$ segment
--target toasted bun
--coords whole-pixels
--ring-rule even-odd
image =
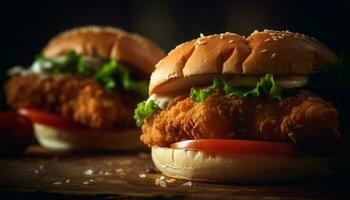
[[[43,146],[49,149],[54,150],[62,151],[99,150],[115,150],[130,151],[135,150],[146,149],[146,146],[138,140],[140,134],[138,129],[133,129],[125,130],[118,132],[110,132],[94,130],[73,131],[58,129],[54,127],[41,124],[37,123],[34,123],[35,135],[39,143]]]
[[[174,89],[179,90],[194,86],[194,84],[207,84],[208,80],[212,81],[212,77],[239,75],[262,75],[269,73],[279,75],[305,75],[309,74],[313,71],[335,62],[339,59],[333,52],[315,39],[304,35],[287,31],[278,31],[266,30],[262,32],[254,32],[248,38],[232,33],[226,33],[218,35],[202,36],[199,38],[179,45],[164,58],[157,63],[155,71],[152,74],[150,84],[150,94],[155,93],[172,93]]]
[[[164,52],[154,43],[150,40],[137,34],[127,32],[118,28],[94,26],[87,26],[85,27],[80,27],[65,31],[52,39],[42,51],[45,56],[50,58],[59,56],[73,50],[79,54],[87,56],[109,59],[112,58],[126,63],[137,70],[146,74],[150,74],[154,69],[154,65],[164,56]]]
[[[238,183],[247,182],[251,182],[291,180],[299,178],[309,178],[329,175],[334,173],[327,164],[328,158],[281,156],[242,154],[223,154],[209,153],[198,151],[153,147],[152,150],[152,158],[155,165],[159,170],[167,176],[180,179],[209,182],[233,182]]]

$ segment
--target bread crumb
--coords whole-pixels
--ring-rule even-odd
[[[166,184],[165,177],[163,176],[160,177],[155,179],[155,185],[158,185],[162,187],[167,187],[167,182]]]
[[[271,55],[271,58],[277,57],[275,56],[278,54],[274,53]]]
[[[190,181],[187,182],[182,185],[185,186],[191,187],[192,186],[192,182]]]
[[[138,175],[140,176],[138,177],[142,178],[146,178],[146,174],[143,173]]]
[[[57,181],[52,184],[54,185],[62,185],[62,182],[61,181]]]
[[[108,176],[113,174],[109,172],[104,172],[104,175]]]
[[[83,184],[86,185],[87,185],[91,183],[88,181],[84,181]]]
[[[160,184],[158,184],[162,187],[167,187],[167,185],[165,181],[164,180],[160,180]]]
[[[124,169],[120,168],[119,168],[115,170],[117,171],[115,172],[119,173],[124,172]]]
[[[88,176],[92,175],[94,172],[92,169],[89,169],[83,172],[83,173]]]
[[[176,182],[176,179],[172,178],[170,179],[169,179],[164,180],[168,183],[172,183]]]
[[[118,175],[123,176],[125,175],[125,173],[124,169],[120,168],[119,168],[115,170]]]

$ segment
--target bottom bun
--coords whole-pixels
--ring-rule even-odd
[[[280,156],[266,155],[238,154],[226,154],[210,153],[206,152],[189,150],[154,147],[152,149],[152,158],[155,165],[161,172],[167,176],[180,179],[209,182],[234,182],[238,183],[247,182],[277,181],[286,180],[291,180],[301,178],[309,178],[329,175],[334,172],[328,164],[329,159],[325,158],[317,157]]]
[[[95,129],[87,130],[66,130],[60,129],[50,126],[37,123],[34,123],[35,135],[39,143],[43,146],[49,149],[54,150],[58,150],[62,151],[69,150],[69,151],[74,150],[120,150],[125,151],[146,149],[146,146],[139,141],[140,131],[137,129],[128,129],[115,131],[93,130]]]

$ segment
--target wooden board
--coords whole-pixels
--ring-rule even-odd
[[[350,184],[347,177],[338,176],[314,180],[303,180],[296,182],[253,185],[246,185],[197,183],[178,180],[175,181],[165,177],[166,187],[154,184],[161,174],[157,173],[147,173],[147,167],[152,170],[153,165],[148,153],[89,154],[61,154],[49,152],[39,147],[31,147],[26,153],[19,157],[11,158],[0,158],[0,191],[2,195],[10,195],[14,198],[26,199],[31,198],[70,199],[112,199],[116,198],[129,199],[223,199],[317,199],[350,199]]]

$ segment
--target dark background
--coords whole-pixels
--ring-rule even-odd
[[[84,1],[73,1],[61,0],[59,1],[29,1],[25,2],[13,1],[2,3],[0,10],[1,29],[0,34],[1,42],[0,85],[6,78],[6,69],[17,64],[26,66],[31,64],[35,55],[39,53],[41,49],[50,38],[61,31],[76,26],[93,24],[102,25],[118,26],[132,32],[136,32],[151,38],[167,51],[171,50],[176,45],[190,39],[198,37],[199,33],[209,34],[229,31],[247,35],[256,29],[261,30],[265,28],[301,32],[315,37],[337,52],[349,52],[348,39],[348,33],[350,5],[345,1],[242,1],[174,1],[157,0],[137,1],[94,1],[90,0]],[[5,109],[4,97],[0,92],[0,109]]]

